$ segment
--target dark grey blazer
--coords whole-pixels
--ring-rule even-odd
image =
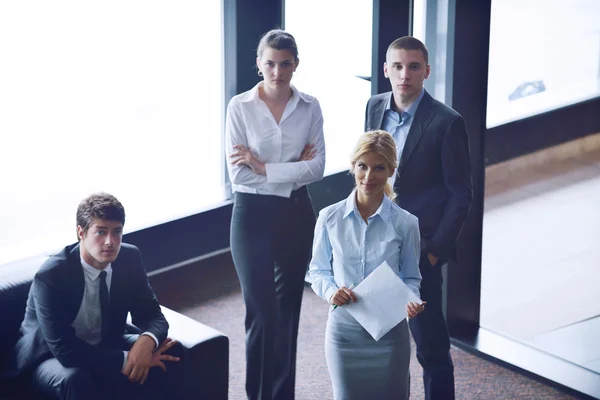
[[[85,282],[80,259],[79,244],[65,248],[60,252],[47,260],[36,274],[29,293],[24,321],[21,326],[21,335],[16,345],[17,373],[29,370],[48,358],[55,357],[64,367],[79,367],[98,373],[114,373],[120,371],[123,363],[122,338],[125,331],[127,315],[131,312],[133,323],[143,331],[152,332],[161,344],[167,337],[168,324],[160,309],[159,303],[150,286],[143,266],[140,252],[134,245],[122,244],[118,257],[111,265],[113,269],[110,292],[110,336],[106,346],[100,347],[91,345],[76,336],[72,324],[78,312],[83,297]]]
[[[399,206],[418,217],[421,236],[421,250],[430,253],[445,261],[454,257],[455,244],[469,210],[472,199],[472,184],[469,142],[464,119],[456,111],[433,98],[425,91],[414,118],[402,153],[394,188],[397,195],[397,202]],[[382,129],[384,111],[393,92],[371,96],[366,108],[365,131]]]

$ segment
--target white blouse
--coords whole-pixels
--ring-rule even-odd
[[[260,82],[253,89],[233,97],[228,105],[225,130],[225,147],[228,170],[233,192],[239,192],[279,196],[289,198],[292,191],[323,178],[325,163],[325,147],[323,129],[323,116],[317,99],[301,92],[291,85],[292,95],[285,108],[278,125],[266,104],[259,97],[258,88],[264,83]],[[230,155],[236,151],[232,147],[236,145],[243,145],[251,150],[258,159],[265,164],[266,176],[257,174],[247,166],[232,165]],[[306,144],[314,144],[316,152],[315,157],[308,161],[297,161]]]

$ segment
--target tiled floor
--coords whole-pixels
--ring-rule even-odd
[[[600,373],[600,346],[598,338],[600,334],[600,316],[589,319],[536,336],[532,341],[535,346],[548,352],[582,366]]]
[[[514,338],[600,373],[600,294],[597,283],[600,279],[597,250],[600,246],[600,150],[576,157],[532,167],[525,170],[486,177],[486,192],[483,231],[481,326]]]

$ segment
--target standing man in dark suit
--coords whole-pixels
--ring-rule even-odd
[[[420,270],[422,277],[420,293],[421,299],[428,302],[425,310],[410,321],[410,327],[417,346],[417,357],[424,370],[423,375],[426,399],[454,399],[454,369],[450,353],[450,343],[448,331],[442,308],[442,278],[441,267],[455,256],[455,244],[469,210],[472,198],[472,182],[468,136],[464,119],[456,111],[431,97],[423,87],[423,83],[429,76],[428,52],[424,44],[414,37],[403,37],[392,42],[388,48],[383,68],[385,77],[390,80],[392,91],[370,97],[366,110],[365,130],[383,129],[391,133],[396,142],[399,164],[397,173],[393,179],[398,205],[418,217],[421,236]]]
[[[158,368],[166,370],[164,361],[179,361],[176,357],[164,353],[176,343],[167,338],[168,324],[147,279],[139,250],[134,246],[121,243],[125,214],[122,204],[113,196],[105,193],[97,193],[83,200],[77,209],[77,235],[80,243],[67,247],[48,259],[36,274],[29,293],[25,317],[21,327],[21,336],[17,344],[17,367],[20,372],[30,374],[32,387],[39,393],[64,399],[148,398],[147,394],[156,394],[164,375],[153,372]],[[135,325],[141,329],[142,335],[125,335],[126,319],[130,311]]]

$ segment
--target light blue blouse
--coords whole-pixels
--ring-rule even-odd
[[[313,253],[306,279],[316,294],[327,301],[342,286],[350,287],[354,282],[356,286],[380,265],[386,261],[410,289],[419,297],[421,275],[419,271],[420,245],[420,236],[417,218],[400,207],[384,196],[382,203],[374,215],[368,218],[368,225],[362,218],[356,206],[356,191],[354,190],[346,199],[321,210],[316,224],[313,247]]]

